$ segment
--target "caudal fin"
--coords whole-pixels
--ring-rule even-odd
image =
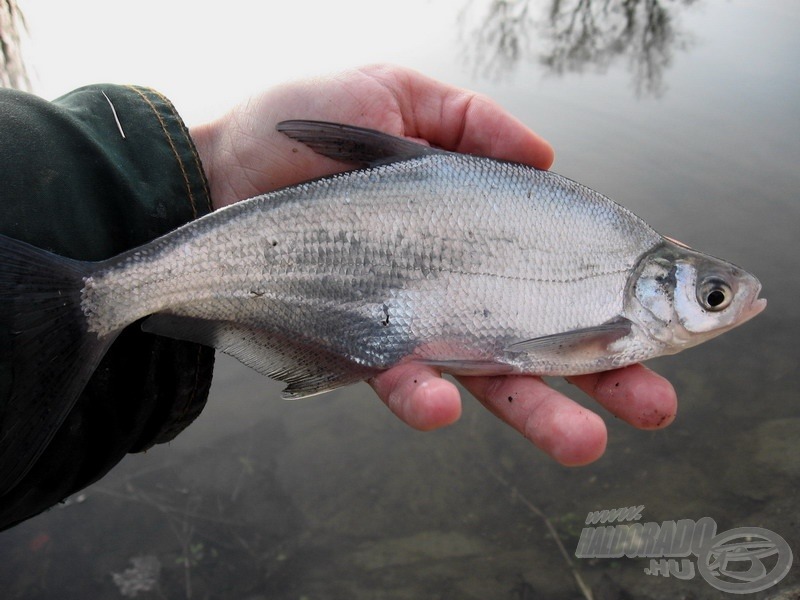
[[[88,331],[81,307],[81,291],[83,280],[92,270],[93,264],[64,258],[16,240],[0,235],[0,339],[7,340],[0,350],[0,380],[11,382],[6,389],[0,389],[0,497],[11,490],[29,470],[63,422],[116,335],[99,339],[96,334]]]

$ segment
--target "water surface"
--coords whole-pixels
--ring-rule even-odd
[[[401,424],[361,385],[297,403],[277,400],[280,386],[221,356],[208,408],[173,444],[129,457],[102,481],[49,512],[0,535],[0,585],[4,598],[146,598],[393,599],[584,598],[540,513],[547,516],[568,552],[573,554],[588,511],[644,504],[644,521],[715,518],[720,530],[756,525],[779,533],[800,553],[800,426],[797,335],[800,331],[797,255],[800,218],[800,78],[795,61],[800,54],[800,5],[792,1],[493,2],[417,1],[389,5],[293,3],[275,10],[275,23],[249,46],[247,33],[265,14],[248,15],[250,4],[223,5],[218,28],[243,27],[242,42],[215,47],[225,61],[243,66],[238,85],[224,72],[215,95],[202,102],[193,59],[167,78],[153,64],[154,82],[197,122],[231,94],[254,87],[254,64],[264,71],[257,84],[379,60],[397,61],[445,80],[489,94],[552,142],[558,154],[554,169],[616,198],[665,234],[741,265],[761,278],[769,308],[751,324],[683,354],[650,363],[675,383],[681,402],[677,421],[664,432],[638,432],[608,416],[610,443],[604,458],[590,466],[571,470],[556,465],[467,397],[462,421],[444,431],[422,434]],[[698,576],[688,581],[644,575],[647,559],[573,560],[597,598],[685,598],[724,597]],[[796,566],[778,586],[750,597],[765,598],[799,584]],[[564,388],[571,396],[589,404],[576,390]],[[153,17],[140,25],[160,30]],[[195,85],[180,86],[181,73]],[[313,34],[301,35],[304,22]]]

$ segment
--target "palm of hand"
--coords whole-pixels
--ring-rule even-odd
[[[431,80],[413,71],[392,67],[372,66],[331,77],[283,85],[242,104],[216,122],[191,130],[207,172],[215,208],[292,184],[345,170],[347,166],[302,149],[274,129],[281,120],[300,118],[348,123],[414,139],[450,150],[521,162],[540,168],[549,168],[554,156],[550,146],[488,98]],[[598,458],[605,449],[607,433],[602,418],[547,386],[540,378],[523,376],[504,377],[464,377],[459,380],[487,408],[557,460],[568,465],[586,464]],[[623,369],[568,379],[615,415],[639,428],[662,428],[674,419],[677,401],[671,384],[639,364]],[[461,407],[459,390],[431,367],[409,363],[386,371],[370,382],[379,396],[398,417],[415,428],[427,430],[447,425],[459,418]]]

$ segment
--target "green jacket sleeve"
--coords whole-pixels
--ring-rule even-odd
[[[83,87],[52,102],[11,90],[0,90],[0,233],[68,257],[85,260],[101,260],[140,245],[212,210],[202,165],[183,122],[167,99],[150,89],[109,85]],[[128,452],[139,451],[174,437],[200,413],[207,398],[213,364],[213,349],[143,333],[136,323],[125,330],[110,349],[68,417],[26,476],[8,493],[0,498],[0,530],[38,513],[103,476]],[[8,341],[0,349],[0,436],[12,426],[3,418],[2,407],[10,386],[9,360],[3,356]],[[0,331],[0,339],[10,333]]]

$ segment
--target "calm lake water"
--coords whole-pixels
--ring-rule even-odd
[[[395,419],[364,384],[300,402],[279,401],[280,386],[221,356],[205,414],[171,445],[129,457],[103,480],[53,510],[0,535],[0,588],[7,599],[161,598],[302,599],[585,599],[542,514],[550,521],[578,573],[597,598],[725,598],[698,574],[690,579],[646,575],[649,558],[577,559],[574,555],[587,512],[643,504],[642,523],[713,517],[720,532],[739,527],[761,527],[778,533],[800,554],[800,418],[798,241],[800,237],[800,4],[795,1],[649,0],[492,2],[419,0],[385,8],[383,3],[301,3],[276,10],[287,31],[264,31],[265,54],[259,57],[236,46],[215,48],[244,69],[257,63],[272,78],[388,59],[489,94],[553,143],[557,152],[555,170],[612,196],[665,234],[740,265],[760,277],[769,306],[755,321],[714,341],[650,365],[675,383],[681,403],[677,421],[665,431],[643,433],[607,417],[611,437],[606,455],[594,465],[571,470],[554,464],[467,397],[461,422],[435,434],[414,432]],[[749,598],[798,597],[800,566],[796,565],[779,584]],[[211,105],[167,82],[161,88],[199,120]],[[247,4],[233,3],[230,23],[252,28]],[[303,19],[313,21],[315,36],[301,35]],[[308,58],[317,43],[320,60]],[[563,386],[578,401],[591,402]]]

